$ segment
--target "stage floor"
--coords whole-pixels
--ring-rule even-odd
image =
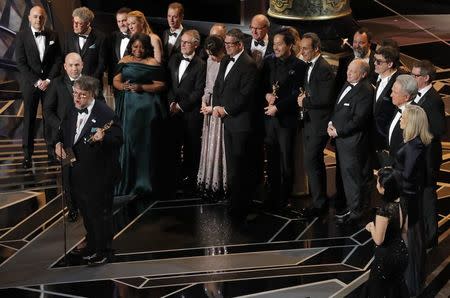
[[[111,263],[98,267],[87,267],[74,257],[64,258],[64,250],[70,251],[83,240],[84,230],[81,220],[64,225],[61,215],[61,197],[58,193],[58,167],[48,163],[40,128],[36,142],[33,170],[29,171],[21,169],[21,100],[0,99],[0,297],[270,297],[357,297],[368,277],[368,268],[372,260],[374,244],[364,226],[371,218],[365,218],[353,225],[336,225],[333,214],[335,210],[331,207],[328,214],[308,221],[298,219],[295,212],[271,213],[259,208],[260,202],[254,202],[257,207],[251,217],[243,223],[234,221],[227,215],[225,202],[208,202],[196,197],[181,195],[175,200],[123,197],[115,198],[114,214],[115,236],[114,240],[115,258]],[[450,207],[450,131],[447,135],[443,142],[443,162],[439,177],[438,203],[439,225],[439,246],[428,253],[427,270],[427,285],[422,297],[449,297]],[[443,60],[439,52],[448,49],[435,40],[418,36],[416,40],[412,38],[414,26],[388,18],[362,21],[378,35],[377,27],[389,28],[391,38],[403,34],[405,42],[401,44],[403,57],[407,62],[425,57],[432,58],[440,68],[435,86],[445,99],[448,122],[450,109],[450,78],[449,59]],[[327,151],[326,160],[329,184],[334,178],[335,163],[333,152]],[[415,20],[426,22],[426,28],[442,28],[440,19],[426,17]],[[308,203],[308,197],[296,197],[293,202],[297,208]],[[375,196],[371,203],[374,207],[379,203]],[[64,242],[64,230],[67,237],[66,250]]]

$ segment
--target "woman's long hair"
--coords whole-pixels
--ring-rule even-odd
[[[405,143],[419,136],[423,144],[428,145],[432,141],[433,135],[429,131],[429,125],[427,116],[424,110],[420,106],[409,104],[411,105],[406,105],[405,109],[403,112],[404,117],[406,117],[407,122],[405,127],[403,131],[403,137]]]
[[[142,25],[143,29],[142,33],[148,34],[149,35],[153,33],[153,32],[147,21],[145,16],[141,11],[135,10],[136,11],[132,11],[127,14],[127,17],[135,17],[139,23],[140,22]]]

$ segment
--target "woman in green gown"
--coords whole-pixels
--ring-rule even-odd
[[[113,85],[119,91],[116,109],[116,113],[121,120],[123,129],[124,141],[120,154],[120,161],[122,169],[122,179],[116,188],[115,195],[136,195],[140,197],[148,197],[154,192],[155,184],[155,172],[157,156],[158,134],[160,130],[160,125],[167,113],[160,94],[165,88],[163,69],[153,56],[153,51],[149,35],[137,33],[131,37],[127,51],[131,54],[122,58],[118,65],[117,74],[114,78]]]

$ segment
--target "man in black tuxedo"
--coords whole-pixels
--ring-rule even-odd
[[[426,244],[428,248],[436,247],[437,243],[438,235],[437,231],[438,225],[436,205],[437,203],[437,179],[442,159],[442,149],[441,138],[446,134],[446,124],[444,104],[442,99],[438,92],[433,88],[432,83],[436,75],[436,71],[434,66],[430,61],[424,60],[413,64],[411,74],[415,79],[418,84],[418,94],[414,100],[414,103],[422,107],[426,113],[428,118],[430,131],[433,136],[433,140],[427,148],[426,157],[427,167],[427,184],[424,189],[423,211],[426,240]]]
[[[73,20],[73,32],[66,33],[64,45],[64,54],[66,55],[71,52],[77,52],[82,58],[84,66],[82,74],[85,75],[97,78],[101,83],[103,78],[103,74],[105,70],[106,60],[106,44],[105,35],[99,31],[91,27],[91,24],[94,18],[94,14],[88,7],[79,7],[74,10],[72,14]],[[102,85],[100,85],[99,99],[105,100],[102,94]]]
[[[45,10],[40,6],[35,6],[31,8],[28,18],[30,27],[26,26],[16,35],[16,48],[15,52],[17,65],[19,72],[19,83],[23,98],[24,106],[24,112],[22,142],[24,157],[22,164],[23,168],[32,168],[32,155],[34,151],[34,135],[36,128],[36,117],[39,101],[43,104],[44,97],[51,80],[56,77],[59,73],[61,65],[61,54],[59,41],[56,33],[49,29],[45,28],[46,16]],[[52,156],[52,151],[49,147],[49,155]]]
[[[227,169],[227,177],[230,201],[230,214],[238,219],[244,219],[249,212],[251,200],[251,195],[254,189],[255,176],[253,162],[254,146],[255,142],[251,139],[255,129],[254,122],[256,102],[254,96],[258,80],[258,72],[255,61],[244,51],[244,34],[238,29],[230,29],[225,38],[225,46],[228,57],[222,59],[213,90],[215,105],[213,109],[213,116],[222,118],[224,125],[225,150]]]
[[[375,69],[375,73],[378,74],[378,78],[375,87],[373,106],[373,121],[371,127],[371,137],[372,163],[372,168],[378,169],[382,166],[375,153],[378,152],[378,156],[382,150],[386,150],[388,146],[386,142],[390,123],[397,110],[394,104],[392,103],[391,92],[392,87],[397,77],[401,73],[398,68],[399,66],[399,53],[398,49],[390,46],[383,46],[376,50],[374,57]]]
[[[403,74],[398,76],[397,76],[396,80],[393,85],[391,94],[392,102],[397,108],[397,112],[394,116],[390,123],[388,132],[387,141],[388,146],[389,150],[389,155],[390,159],[386,165],[387,166],[391,165],[394,163],[396,155],[398,151],[402,146],[404,144],[403,131],[400,127],[400,122],[401,114],[405,106],[411,102],[416,96],[418,91],[417,83],[413,77],[409,75]]]
[[[73,92],[72,88],[74,83],[81,75],[83,67],[83,63],[79,54],[75,53],[69,53],[65,58],[65,62],[63,66],[66,74],[59,76],[52,81],[46,94],[44,104],[43,111],[46,122],[46,133],[51,144],[55,144],[60,125],[68,109],[72,107],[73,103]]]
[[[262,69],[263,83],[263,88],[265,95],[266,102],[265,113],[265,140],[268,168],[269,192],[269,208],[277,210],[284,209],[287,205],[292,191],[294,170],[294,151],[295,139],[298,123],[298,108],[296,100],[299,93],[299,88],[303,86],[306,69],[306,64],[294,56],[292,49],[295,43],[295,39],[291,32],[285,28],[276,32],[273,38],[274,55],[266,58]]]
[[[264,58],[270,56],[273,52],[273,43],[272,39],[268,34],[270,26],[270,21],[266,16],[262,14],[258,14],[253,17],[251,21],[250,27],[251,33],[251,37],[245,39],[244,46],[246,50],[255,60],[259,69],[262,67]]]
[[[118,159],[120,147],[123,141],[122,130],[114,113],[105,103],[94,99],[98,93],[98,79],[82,75],[74,84],[73,94],[74,98],[74,105],[67,114],[62,123],[58,142],[55,147],[55,153],[60,158],[67,158],[70,149],[76,159],[69,168],[70,195],[78,202],[83,219],[86,232],[87,245],[83,252],[83,259],[87,260],[89,265],[97,265],[106,263],[111,255],[112,235],[112,212],[114,184],[118,182],[120,175],[120,167]],[[107,123],[112,124],[108,130],[103,129]]]
[[[352,44],[353,52],[351,55],[345,56],[340,58],[337,72],[336,77],[336,90],[340,91],[342,87],[346,81],[347,75],[347,69],[350,62],[356,58],[360,58],[366,61],[370,65],[370,70],[368,76],[369,81],[374,84],[377,78],[374,72],[374,51],[371,50],[371,46],[372,34],[367,28],[363,27],[354,33]]]
[[[183,147],[183,163],[177,167],[181,172],[177,179],[183,178],[184,185],[189,191],[193,191],[196,185],[201,146],[201,140],[202,114],[200,113],[201,99],[204,91],[206,76],[206,63],[194,53],[200,42],[200,36],[197,30],[186,30],[181,37],[181,53],[172,55],[168,63],[168,68],[170,75],[170,81],[168,93],[168,97],[170,108],[171,120],[175,142],[175,155],[172,157],[177,161],[181,159],[181,152]]]
[[[45,97],[43,109],[44,118],[46,119],[46,134],[48,137],[48,141],[53,147],[56,143],[59,130],[61,123],[67,112],[69,110],[73,107],[73,83],[81,76],[81,72],[83,67],[83,63],[80,56],[76,53],[69,53],[65,58],[64,69],[66,74],[56,77],[51,83]],[[74,200],[69,195],[67,202],[68,202],[69,211],[68,220],[75,223],[78,217],[78,206]],[[67,190],[66,188],[66,193],[71,193]],[[65,175],[65,179],[69,178]]]
[[[127,46],[130,38],[127,20],[127,16],[131,9],[124,7],[116,11],[116,20],[118,31],[115,31],[111,34],[107,43],[108,47],[108,84],[112,86],[113,78],[115,74],[115,70],[118,63],[126,53]]]
[[[304,111],[303,130],[304,158],[305,167],[308,178],[309,189],[312,199],[312,206],[301,210],[301,217],[307,217],[316,216],[327,211],[327,190],[326,172],[323,152],[326,146],[328,140],[327,127],[334,104],[334,82],[335,78],[331,66],[322,56],[320,50],[320,38],[314,33],[305,33],[301,41],[301,52],[305,62],[307,63],[307,72],[305,76],[305,92],[299,95],[297,100],[300,107]]]
[[[184,8],[182,4],[177,2],[174,2],[168,5],[167,20],[170,29],[166,29],[163,33],[163,43],[164,57],[164,61],[169,61],[171,56],[181,51],[181,37],[184,32],[184,29],[182,24],[184,16]]]
[[[361,59],[355,59],[349,64],[347,72],[347,82],[342,89],[338,97],[333,114],[328,125],[327,132],[334,142],[336,149],[336,205],[337,213],[343,221],[352,221],[360,218],[362,214],[362,209],[364,201],[364,192],[365,180],[369,169],[364,166],[367,164],[368,139],[372,110],[373,88],[366,77],[369,71],[369,64]]]

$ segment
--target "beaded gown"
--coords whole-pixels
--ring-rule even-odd
[[[227,188],[226,173],[226,165],[224,149],[224,135],[223,124],[220,118],[214,117],[211,115],[205,115],[202,130],[202,139],[201,152],[197,182],[199,190],[205,196],[213,199],[221,197],[225,193]],[[214,83],[218,73],[220,63],[208,58],[207,63],[207,69],[205,91],[202,100],[207,106],[213,106],[213,98],[212,94]]]
[[[377,209],[377,215],[387,217],[389,221],[383,243],[375,248],[375,256],[371,268],[368,284],[369,293],[367,297],[409,297],[407,288],[404,277],[404,273],[407,267],[408,261],[408,250],[402,236],[402,230],[407,213],[405,204],[398,202],[391,202]],[[403,216],[401,225],[400,226],[400,208]]]

